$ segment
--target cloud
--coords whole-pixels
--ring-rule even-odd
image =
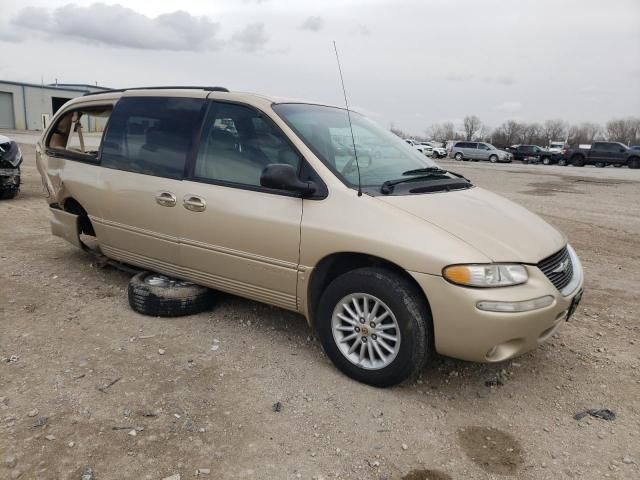
[[[494,107],[494,109],[498,111],[512,114],[520,112],[522,110],[522,106],[521,102],[517,101],[506,101]]]
[[[324,19],[319,16],[310,16],[301,24],[300,29],[307,30],[315,32],[319,31],[323,28],[324,24]]]
[[[44,27],[49,28],[51,21],[51,16],[48,10],[44,8],[28,7],[24,7],[11,22],[15,25],[32,29],[39,29]]]
[[[448,73],[445,77],[446,80],[459,82],[468,81],[472,80],[474,77],[472,74],[459,72],[450,72],[452,73]]]
[[[502,85],[512,85],[514,82],[514,78],[508,75],[497,75],[495,76],[488,76],[484,77],[484,80],[491,83],[494,83]]]
[[[369,36],[371,35],[371,31],[369,27],[363,24],[358,24],[351,32],[351,33],[364,36]]]
[[[262,49],[267,42],[268,38],[265,32],[265,28],[263,22],[256,22],[248,25],[241,30],[235,33],[232,37],[232,41],[238,44],[243,51],[248,52],[256,51]]]
[[[221,43],[214,40],[219,28],[219,24],[212,22],[208,17],[194,16],[184,11],[177,11],[152,18],[120,5],[108,5],[101,3],[96,3],[86,7],[69,4],[52,10],[30,7],[23,8],[11,21],[12,26],[41,32],[55,37],[78,38],[102,44],[139,49],[158,50],[196,51],[216,48]]]

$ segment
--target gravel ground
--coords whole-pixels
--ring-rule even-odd
[[[481,365],[437,357],[416,383],[384,390],[361,385],[340,374],[330,363],[302,317],[285,311],[223,294],[211,312],[179,319],[157,319],[138,315],[129,309],[126,298],[127,274],[108,268],[99,268],[89,256],[49,233],[48,213],[35,167],[33,146],[25,144],[24,188],[15,200],[0,203],[0,478],[51,479],[123,479],[204,478],[227,479],[477,479],[640,478],[640,343],[638,326],[640,278],[640,170],[478,164],[441,160],[441,165],[462,172],[476,183],[525,205],[567,233],[586,269],[586,293],[577,314],[545,346],[516,360],[497,365]],[[617,415],[613,422],[589,416],[577,422],[573,414],[588,408],[609,408]]]

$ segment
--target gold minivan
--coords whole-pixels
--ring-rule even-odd
[[[574,311],[582,295],[583,274],[580,262],[564,235],[525,208],[478,187],[463,176],[444,169],[362,115],[341,108],[235,92],[218,87],[169,87],[121,90],[89,95],[69,101],[57,114],[37,144],[37,164],[49,197],[52,232],[81,248],[91,239],[105,256],[116,261],[298,312],[306,317],[335,366],[354,379],[376,386],[391,386],[417,374],[434,352],[476,362],[500,362],[529,351],[549,338]]]

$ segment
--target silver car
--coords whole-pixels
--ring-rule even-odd
[[[464,160],[473,160],[471,161],[487,160],[493,163],[500,162],[511,162],[513,158],[511,154],[505,151],[497,149],[497,148],[490,144],[481,142],[475,142],[459,141],[454,144],[450,153],[451,158],[454,158],[459,161]]]

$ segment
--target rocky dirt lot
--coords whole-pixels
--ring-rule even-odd
[[[49,233],[48,214],[34,160],[33,146],[25,145],[24,188],[15,200],[0,203],[0,478],[85,480],[190,478],[235,479],[556,479],[640,479],[640,300],[640,170],[456,163],[445,159],[439,163],[464,174],[477,183],[525,205],[564,231],[582,259],[586,272],[586,293],[579,311],[548,344],[518,359],[498,365],[480,365],[437,357],[416,383],[384,390],[363,386],[343,376],[330,364],[302,316],[223,294],[212,312],[183,318],[161,319],[140,316],[129,309],[126,296],[127,274],[108,268],[99,268],[89,256]],[[613,422],[589,416],[575,421],[574,413],[590,408],[608,408],[617,414]]]

